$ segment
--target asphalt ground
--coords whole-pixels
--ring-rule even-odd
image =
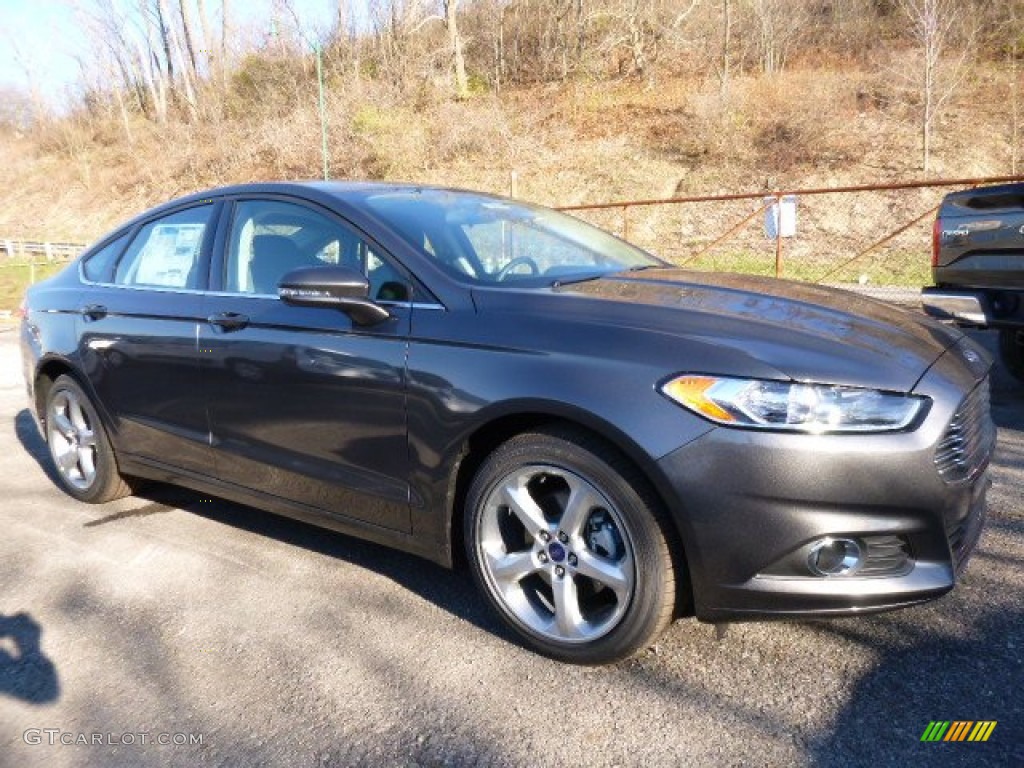
[[[83,766],[560,766],[1024,765],[1024,390],[997,372],[993,410],[999,429],[988,524],[962,584],[939,602],[897,612],[851,619],[736,624],[719,640],[714,627],[691,620],[678,621],[652,650],[619,665],[595,669],[564,666],[523,650],[488,611],[465,573],[449,572],[417,558],[191,492],[160,486],[104,507],[79,504],[56,489],[43,443],[26,408],[14,331],[0,331],[0,768]],[[933,721],[997,721],[987,743],[921,743],[922,732]]]

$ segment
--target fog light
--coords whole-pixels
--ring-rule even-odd
[[[849,575],[856,571],[862,563],[861,547],[855,540],[829,537],[821,540],[814,545],[809,553],[807,562],[809,568],[816,576],[832,576]]]

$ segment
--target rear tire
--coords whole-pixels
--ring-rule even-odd
[[[1000,357],[1008,371],[1019,381],[1024,383],[1024,329],[1016,328],[1000,329]]]
[[[112,447],[94,405],[75,379],[67,375],[61,375],[55,380],[48,393],[46,404],[45,421],[46,438],[52,460],[62,489],[74,498],[87,503],[103,503],[132,494],[132,488],[120,474]]]
[[[671,529],[656,495],[633,465],[608,444],[584,432],[566,427],[521,434],[500,445],[483,463],[470,485],[465,510],[465,546],[474,579],[497,613],[534,651],[562,661],[580,664],[603,664],[625,658],[650,645],[672,620],[681,567],[676,568],[669,542]]]

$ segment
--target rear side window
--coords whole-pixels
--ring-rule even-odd
[[[209,204],[177,212],[151,222],[142,227],[117,265],[114,283],[122,285],[146,286],[172,288],[196,288],[199,282],[199,265],[204,237],[211,220],[214,206]]]
[[[110,282],[114,265],[124,248],[128,240],[128,234],[121,236],[88,257],[83,264],[83,273],[86,279],[95,282]]]

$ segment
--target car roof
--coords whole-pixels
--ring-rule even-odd
[[[189,204],[234,195],[266,194],[291,195],[327,204],[333,201],[347,203],[350,209],[362,209],[360,198],[371,192],[382,193],[408,191],[432,191],[495,196],[485,192],[435,185],[388,181],[344,180],[334,181],[311,180],[292,181],[267,181],[223,186],[204,190],[175,198],[151,207],[122,222],[90,246],[90,250],[144,221]]]
[[[208,189],[169,201],[166,205],[172,205],[215,197],[231,195],[269,193],[307,195],[311,192],[329,196],[346,201],[353,201],[369,193],[389,193],[407,191],[426,191],[449,192],[487,195],[489,193],[438,185],[388,181],[348,180],[327,181],[319,180],[303,180],[301,181],[267,181],[225,186]]]

